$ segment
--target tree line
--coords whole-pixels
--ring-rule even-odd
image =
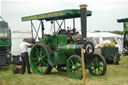
[[[123,31],[103,31],[97,30],[93,32],[108,32],[116,34],[123,35]]]

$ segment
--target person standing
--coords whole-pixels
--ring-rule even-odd
[[[25,73],[26,65],[27,67],[28,74],[31,74],[29,61],[28,48],[30,46],[32,46],[32,44],[28,43],[27,39],[23,39],[23,41],[20,45],[21,54],[22,62],[22,70],[21,74],[24,74]]]

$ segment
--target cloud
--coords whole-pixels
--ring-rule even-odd
[[[1,0],[0,2],[0,17],[1,15]]]
[[[2,16],[8,21],[12,28],[19,29],[24,29],[29,28],[30,23],[28,22],[22,23],[21,21],[21,17],[26,16],[38,14],[44,13],[61,10],[68,9],[79,9],[79,5],[82,4],[87,4],[88,6],[88,8],[86,9],[92,10],[92,15],[88,20],[88,25],[89,29],[88,30],[102,29],[106,30],[106,28],[108,28],[112,29],[116,28],[120,29],[121,28],[117,25],[116,20],[117,18],[126,17],[127,17],[128,13],[127,11],[126,11],[128,7],[127,3],[128,1],[126,0],[44,0],[46,1],[42,0],[2,0],[2,5],[1,3],[2,9]],[[78,28],[80,28],[79,26]],[[114,24],[111,24],[112,23]]]

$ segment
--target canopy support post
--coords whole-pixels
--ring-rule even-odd
[[[40,23],[37,31],[32,21],[31,19],[31,26],[32,34],[32,38],[34,38],[33,35],[33,28],[36,34],[35,39],[36,41],[37,37],[39,41],[40,39],[38,34],[40,27]]]
[[[65,19],[64,20],[64,28],[66,31],[66,26]]]
[[[41,25],[42,37],[42,39],[44,35],[44,31],[45,27],[44,29],[44,24],[42,20],[41,21]]]
[[[32,21],[31,19],[31,28],[32,40],[33,45],[34,43],[33,34],[33,30]]]
[[[75,22],[75,18],[73,18],[73,34],[76,34]]]

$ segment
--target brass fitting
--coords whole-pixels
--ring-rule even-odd
[[[87,8],[87,5],[86,4],[82,4],[81,3],[80,8]]]

